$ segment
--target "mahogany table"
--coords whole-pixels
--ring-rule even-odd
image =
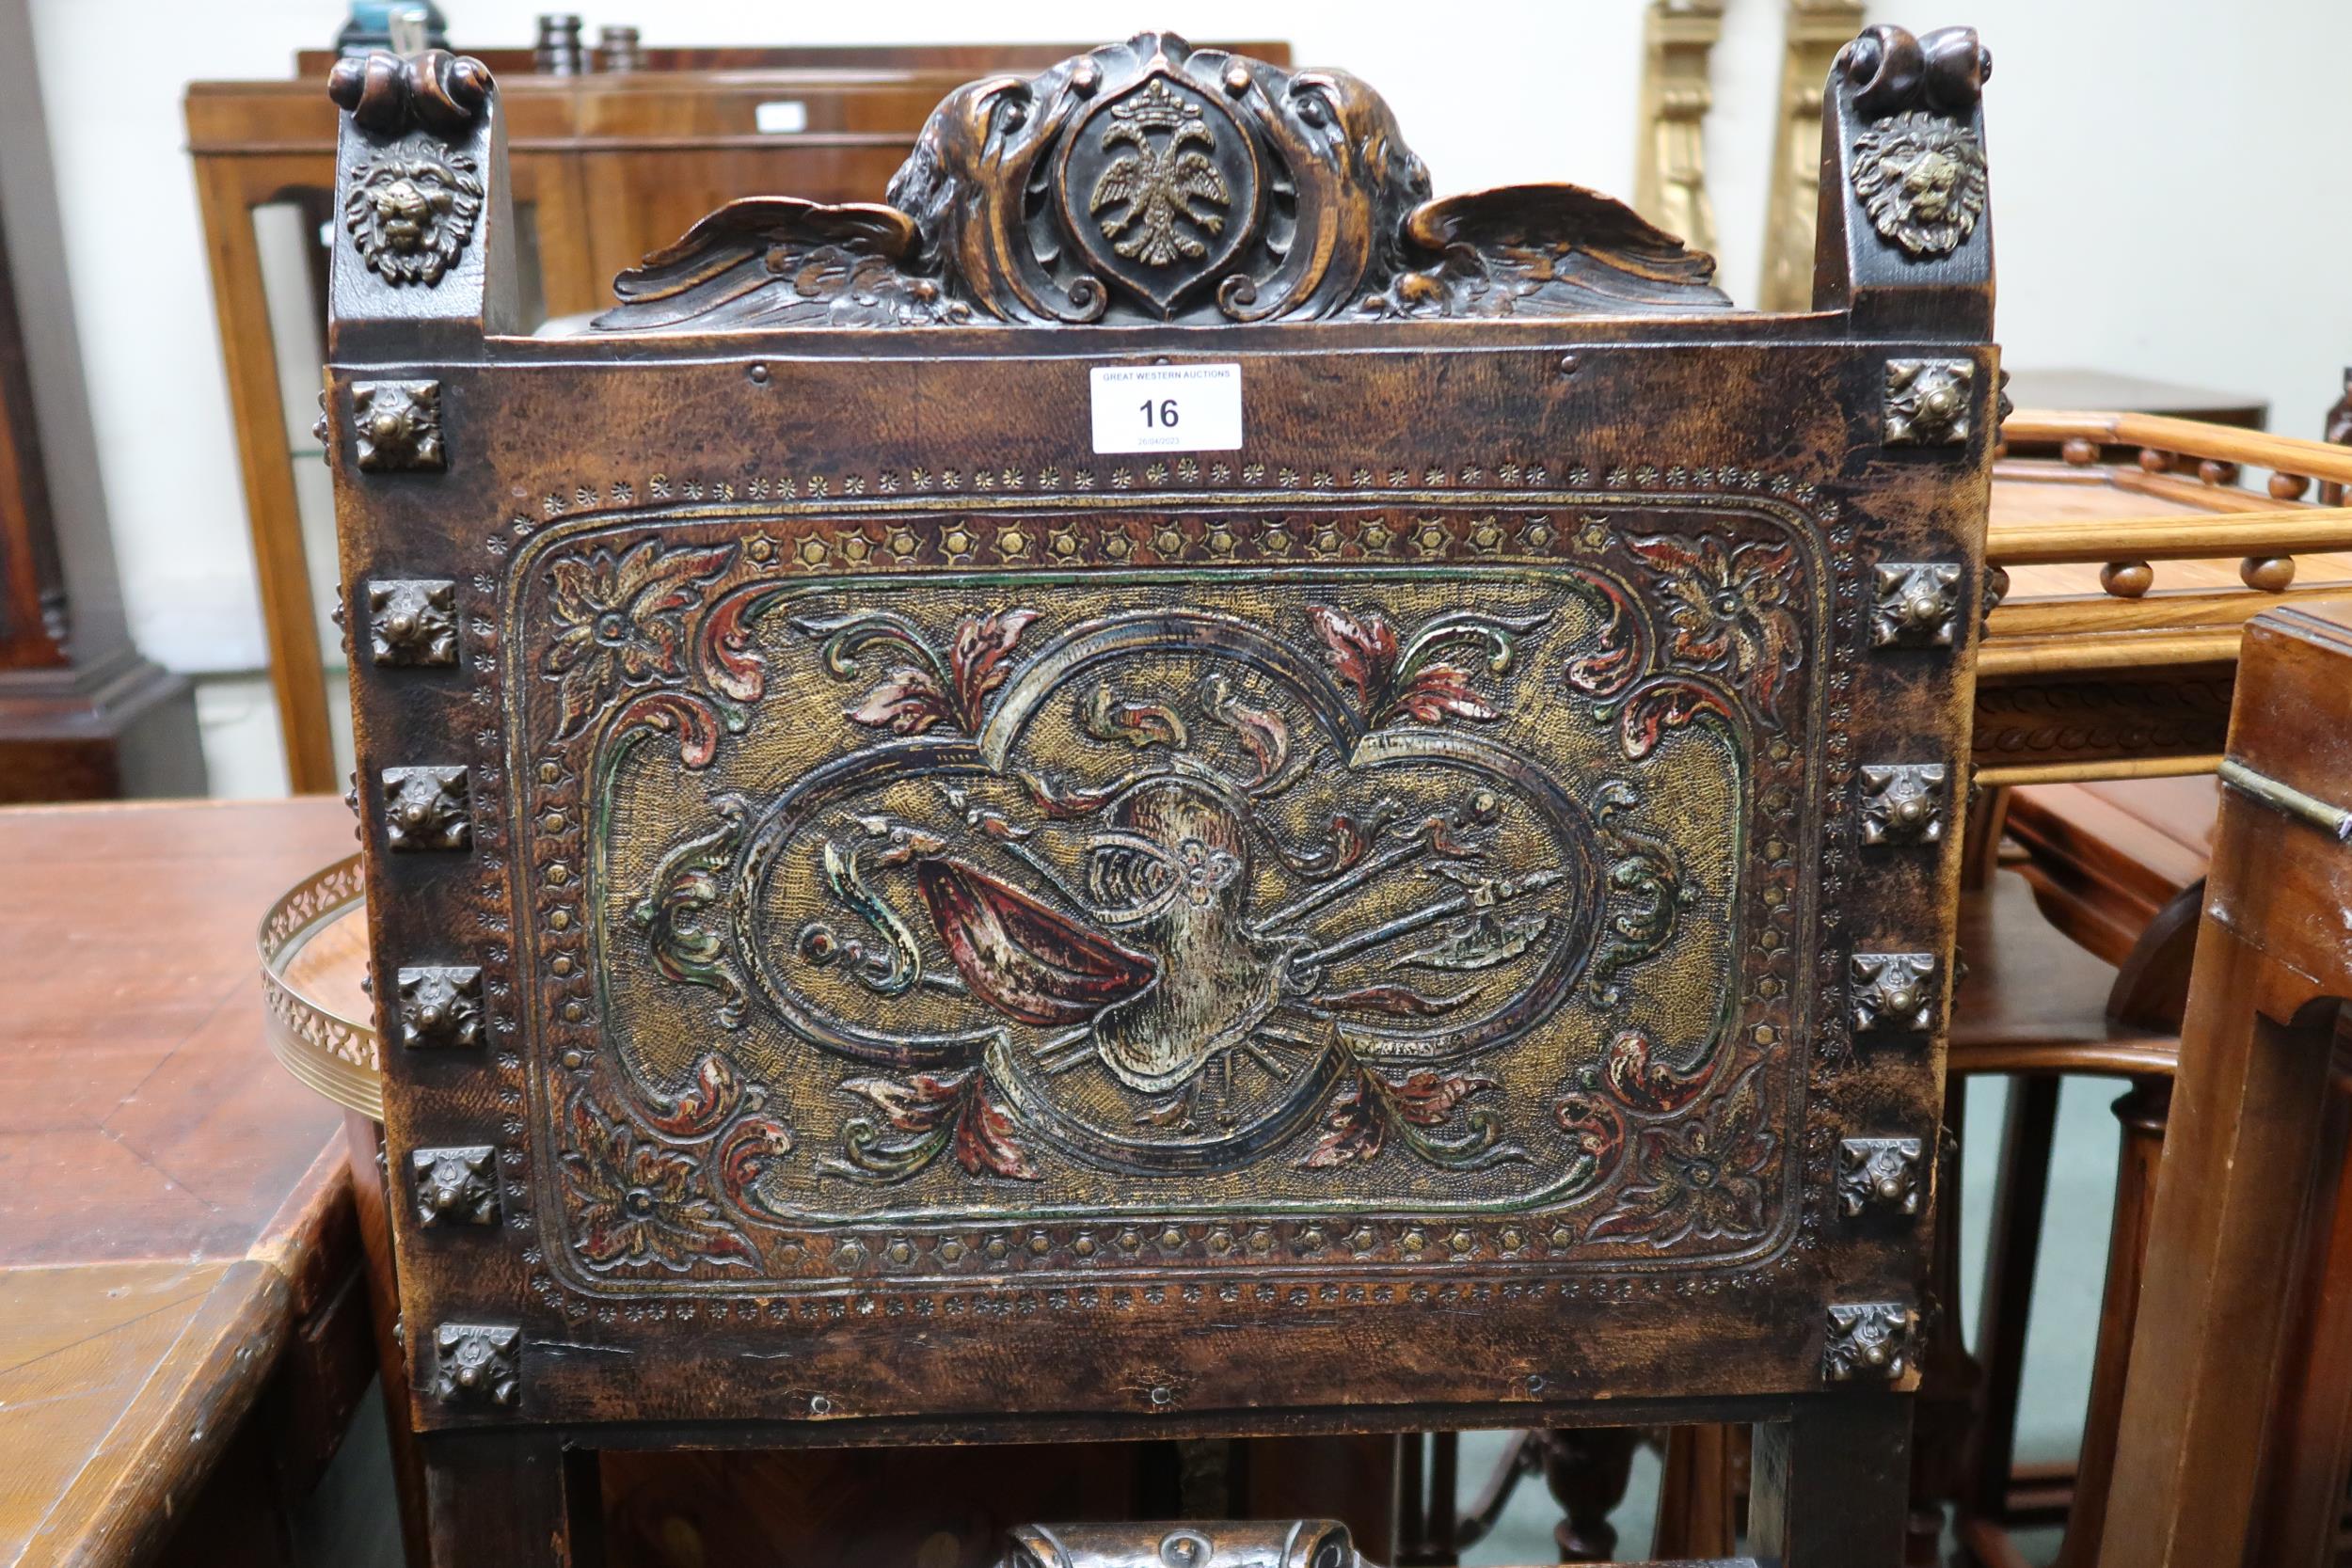
[[[251,956],[256,917],[288,883],[349,848],[352,819],[338,800],[140,804],[0,809],[0,1553],[22,1565],[183,1562],[273,1564],[291,1560],[289,1508],[316,1482],[376,1369],[341,1114],[278,1068],[264,1043],[261,986]]]

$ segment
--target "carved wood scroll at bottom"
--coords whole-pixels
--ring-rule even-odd
[[[1429,178],[1378,93],[1343,71],[1295,72],[1155,32],[1070,59],[1029,80],[992,77],[960,88],[934,112],[882,205],[824,206],[788,198],[749,198],[722,209],[615,282],[621,304],[596,322],[609,331],[786,325],[875,327],[965,323],[1070,325],[1710,311],[1730,308],[1711,280],[1714,263],[1613,198],[1572,185],[1530,185],[1432,200]]]

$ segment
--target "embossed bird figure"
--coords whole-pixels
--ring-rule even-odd
[[[1118,254],[1155,267],[1206,255],[1207,245],[1187,230],[1189,226],[1214,235],[1221,232],[1231,194],[1208,151],[1215,150],[1215,132],[1159,81],[1136,103],[1114,110],[1114,122],[1102,137],[1104,150],[1125,143],[1135,150],[1113,159],[1099,176],[1089,196],[1089,210]],[[1155,128],[1168,131],[1167,143],[1155,148],[1149,133]],[[1106,209],[1121,209],[1103,218]]]

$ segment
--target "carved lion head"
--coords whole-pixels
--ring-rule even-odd
[[[483,189],[470,159],[454,155],[445,159],[414,146],[389,150],[368,166],[345,198],[345,222],[366,264],[394,285],[417,282],[434,286],[455,263],[469,242],[482,205]]]
[[[1853,185],[1879,234],[1914,256],[1941,256],[1952,251],[1969,236],[1984,208],[1987,169],[1981,145],[1963,125],[1916,109],[1875,122],[1856,142]]]

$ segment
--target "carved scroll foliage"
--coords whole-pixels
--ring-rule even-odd
[[[1641,1137],[1634,1182],[1624,1190],[1615,1207],[1592,1227],[1593,1237],[1642,1237],[1661,1249],[1692,1235],[1709,1237],[1751,1237],[1763,1227],[1766,1189],[1775,1141],[1766,1102],[1767,1087],[1760,1069],[1751,1069],[1728,1092],[1693,1116],[1652,1129]]]
[[[364,57],[347,56],[338,60],[328,76],[328,97],[350,115],[360,129],[377,137],[391,137],[417,128],[443,141],[464,135],[487,102],[493,76],[480,60],[434,48],[407,57],[380,50]]]
[[[937,108],[881,207],[760,198],[725,207],[615,282],[621,304],[596,323],[614,331],[768,325],[879,327],[968,322],[1061,325],[1172,321],[1195,324],[1362,316],[1565,315],[1728,309],[1710,280],[1714,264],[1613,199],[1574,186],[1524,186],[1431,201],[1429,180],[1377,93],[1343,72],[1291,72],[1155,32],[1066,61],[1027,81],[994,76],[959,89]]]
[[[625,1118],[612,1118],[582,1095],[570,1108],[573,1136],[559,1158],[564,1203],[579,1255],[594,1270],[652,1268],[680,1273],[699,1263],[750,1267],[756,1259],[749,1243],[715,1199],[707,1179],[691,1157],[646,1139]]]

